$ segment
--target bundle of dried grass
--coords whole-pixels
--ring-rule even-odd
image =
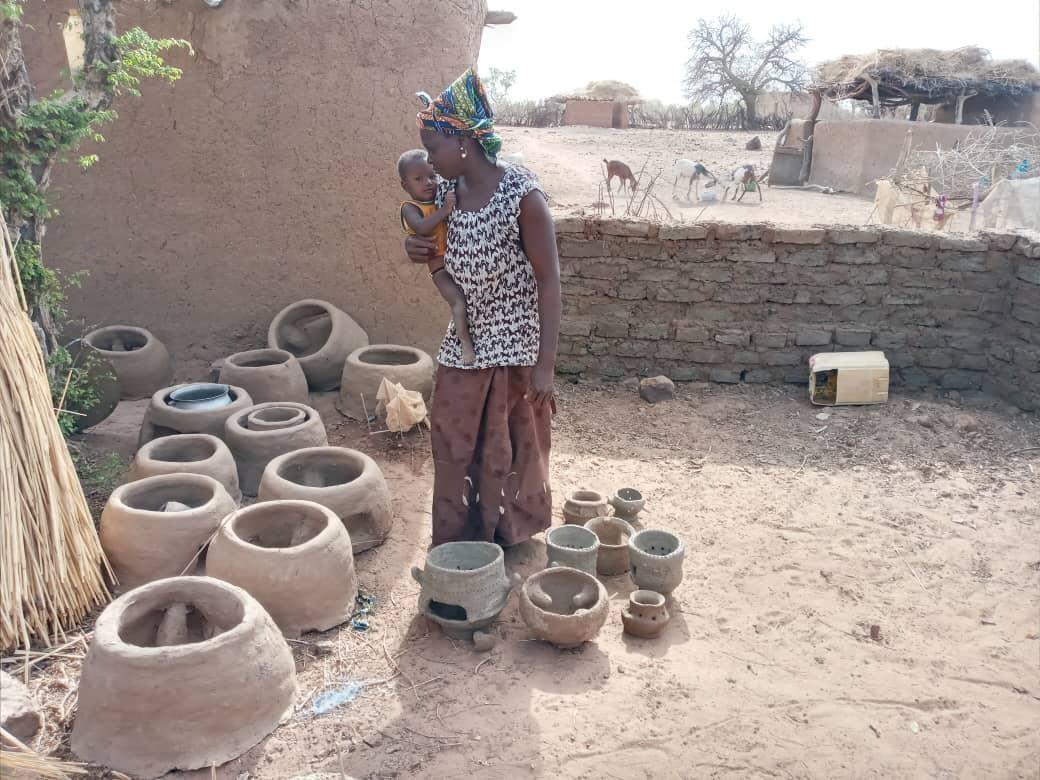
[[[41,755],[30,748],[4,730],[0,728],[0,777],[12,780],[64,780],[71,775],[85,775],[86,771],[81,765]]]
[[[44,362],[28,315],[7,224],[0,220],[0,351],[0,560],[0,648],[28,647],[32,641],[49,643],[63,636],[65,630],[77,624],[89,610],[109,597],[101,571],[107,564],[76,472],[56,419]]]

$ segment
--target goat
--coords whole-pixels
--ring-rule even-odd
[[[762,199],[761,185],[757,178],[753,164],[745,163],[730,174],[730,180],[731,184],[726,187],[723,199],[725,200],[732,185],[734,188],[733,200],[740,202],[748,191],[758,191],[760,203]],[[740,190],[740,197],[737,199],[737,191]]]
[[[686,200],[690,200],[690,190],[697,184],[696,194],[699,200],[700,193],[699,190],[699,181],[702,176],[710,177],[713,186],[717,182],[716,177],[702,164],[686,159],[675,159],[673,166],[673,170],[675,177],[673,184],[673,199],[676,199],[675,189],[680,179],[688,179],[689,183],[686,195]]]
[[[613,178],[617,177],[620,181],[621,186],[620,189],[624,189],[627,182],[632,192],[636,191],[636,180],[629,166],[617,160],[608,160],[604,159],[603,162],[606,166],[607,172],[607,177],[608,191],[611,191]]]

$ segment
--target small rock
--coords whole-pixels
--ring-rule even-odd
[[[494,648],[497,642],[497,636],[491,632],[479,631],[475,631],[473,637],[473,643],[474,649],[478,652],[487,652]]]
[[[23,742],[29,742],[42,725],[42,716],[27,687],[17,679],[4,672],[0,672],[0,726],[12,735]]]
[[[830,419],[831,415],[829,412],[821,412],[816,415],[817,420],[825,421]]]
[[[377,748],[381,746],[382,742],[382,737],[380,734],[376,734],[376,735],[363,738],[363,743],[372,748]]]
[[[921,426],[932,430],[935,426],[935,420],[928,416],[924,415],[919,415],[908,418],[910,421],[916,423]]]
[[[878,642],[881,640],[881,631],[880,626],[876,624],[871,624],[869,631],[871,640]]]
[[[756,135],[746,143],[745,148],[750,151],[758,151],[762,149],[761,139]]]
[[[640,382],[639,386],[640,396],[649,403],[654,404],[673,399],[675,395],[675,385],[668,377],[662,376],[657,376],[644,379]]]

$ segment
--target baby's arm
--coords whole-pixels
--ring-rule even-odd
[[[410,202],[403,205],[401,214],[403,219],[410,229],[420,236],[428,236],[433,234],[435,228],[448,217],[455,207],[456,197],[453,191],[445,193],[443,206],[429,216],[424,218],[420,209]]]

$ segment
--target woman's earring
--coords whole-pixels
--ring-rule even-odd
[[[467,155],[465,148],[462,146],[460,146],[460,154],[461,158],[465,159]]]

